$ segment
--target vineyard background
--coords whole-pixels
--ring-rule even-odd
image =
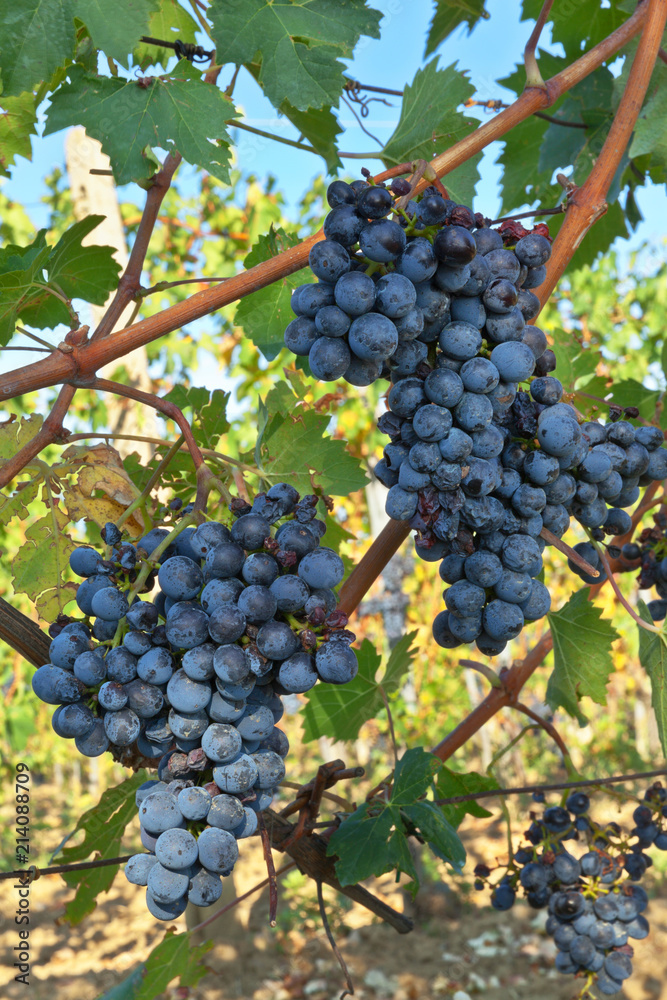
[[[569,997],[573,988],[549,971],[550,947],[540,929],[544,919],[523,905],[500,919],[489,910],[486,895],[472,891],[472,861],[501,858],[507,849],[500,809],[491,802],[492,820],[466,818],[461,830],[471,860],[461,881],[425,852],[418,851],[423,890],[415,903],[387,876],[374,887],[391,905],[420,917],[420,928],[404,939],[328,889],[326,895],[336,934],[364,997],[400,1000],[482,994],[489,998]],[[631,394],[644,386],[647,407],[665,387],[663,332],[667,325],[667,218],[663,189],[649,185],[636,192],[636,230],[613,244],[622,227],[614,209],[593,231],[539,320],[562,359],[588,358],[593,391],[622,380]],[[325,181],[316,158],[244,133],[229,187],[186,167],[165,198],[144,270],[144,285],[176,281],[188,274],[230,276],[272,225],[302,238],[319,228],[325,213]],[[389,697],[399,746],[433,745],[478,703],[486,690],[483,677],[459,667],[460,654],[435,647],[430,624],[442,605],[437,565],[417,561],[409,541],[395,556],[355,617],[354,631],[386,654],[404,632],[415,632],[408,682]],[[337,994],[339,975],[317,920],[314,888],[292,871],[282,883],[277,929],[268,929],[264,893],[209,928],[216,947],[205,960],[215,971],[187,993],[168,991],[170,999],[322,1000]],[[15,760],[26,760],[33,774],[35,863],[44,865],[80,815],[126,775],[107,759],[85,760],[50,731],[50,709],[36,701],[30,688],[31,666],[4,644],[0,648],[0,767],[7,786]],[[36,913],[33,998],[90,1000],[122,979],[163,934],[145,912],[140,895],[120,877],[80,929],[53,925],[72,893],[58,878],[42,879],[31,889]],[[162,395],[176,387],[204,389],[230,392],[223,451],[237,459],[253,446],[259,400],[284,382],[287,351],[266,361],[247,337],[235,304],[145,347],[147,388]],[[555,718],[576,766],[597,776],[662,766],[647,677],[638,662],[636,629],[608,587],[599,593],[595,603],[618,632],[606,707],[585,700],[586,726],[560,712]],[[47,242],[56,242],[78,217],[66,171],[62,132],[48,138],[33,162],[0,186],[0,237],[2,244],[30,242],[36,228],[47,227]],[[469,38],[462,27],[438,49],[441,68],[460,58],[479,101],[512,98],[492,81],[510,75],[533,23],[518,20],[519,5],[497,0]],[[357,802],[385,775],[392,750],[384,710],[350,743],[303,739],[303,699],[293,695],[284,724],[292,745],[290,781],[306,782],[321,761],[339,757],[366,767],[366,778],[347,793]],[[385,14],[382,43],[364,40],[348,70],[350,77],[389,88],[402,88],[420,67],[429,3],[375,5]],[[307,404],[331,423],[332,434],[369,470],[385,442],[374,425],[381,389],[328,388],[298,376],[294,385]],[[658,853],[645,883],[652,895],[652,936],[638,948],[637,973],[623,991],[630,1000],[665,1000],[664,957],[667,944],[667,856]],[[352,471],[350,495],[336,498],[336,520],[349,535],[341,550],[356,565],[384,524],[383,491]],[[560,781],[565,774],[547,734],[537,729],[498,762],[494,773],[502,784]],[[505,708],[450,762],[454,769],[483,771],[524,726],[520,716]],[[37,621],[34,602],[13,590],[11,567],[40,515],[31,513],[0,528],[0,596]],[[494,162],[502,148],[497,143],[484,153],[473,207],[491,217],[522,206],[501,199]],[[66,423],[73,432],[93,429],[101,438],[112,422],[106,398],[80,388]],[[558,551],[546,550],[544,567],[554,607],[561,607],[579,586]],[[275,123],[275,112],[247,80],[234,95],[248,122]],[[119,188],[120,211],[130,245],[137,230],[145,193],[132,183]],[[400,98],[386,97],[392,107],[373,103],[363,125],[386,141],[398,117]],[[21,418],[46,412],[55,397],[53,389],[12,399],[8,410]],[[252,844],[233,880],[240,893],[264,876],[260,850]],[[188,285],[165,289],[145,301],[142,316],[151,316],[193,291]],[[526,655],[540,633],[538,624],[526,630],[497,661],[503,666]],[[549,657],[532,682],[526,704],[541,711],[551,664]],[[0,798],[1,857],[13,857],[9,802]],[[339,144],[354,151],[373,148],[373,140],[351,125]],[[516,838],[528,823],[529,795],[510,803]],[[555,73],[561,49],[545,32],[543,70]],[[35,359],[27,354],[2,352],[0,374]],[[173,441],[176,427],[157,415],[150,436]],[[139,848],[138,827],[130,826],[123,844],[129,852]],[[64,448],[52,444],[40,457],[49,464],[61,460]],[[339,176],[353,176],[372,161],[350,160]],[[77,538],[96,542],[94,528],[78,522]],[[142,414],[130,404],[119,411],[141,428]],[[616,804],[610,797],[596,808],[614,819]],[[7,881],[0,884],[3,913],[12,894]],[[6,989],[9,1000],[23,995],[15,982]],[[621,577],[620,588],[631,595],[633,578]],[[508,24],[501,47],[497,43],[498,23]],[[470,108],[470,116],[486,121],[486,109]],[[116,378],[124,379],[123,366],[112,365]],[[572,530],[571,545],[585,537]],[[630,394],[621,405],[639,402]]]

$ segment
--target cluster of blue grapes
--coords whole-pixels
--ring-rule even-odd
[[[237,840],[257,830],[257,812],[269,807],[274,789],[283,778],[287,739],[276,726],[283,713],[281,695],[306,692],[318,681],[347,684],[358,672],[346,616],[337,610],[336,589],[345,571],[338,553],[319,544],[327,526],[317,516],[317,496],[300,496],[292,486],[281,482],[250,503],[231,501],[232,527],[214,520],[185,529],[153,560],[142,594],[159,585],[151,600],[143,600],[132,590],[142,566],[169,534],[165,528],[154,528],[135,545],[122,543],[118,526],[109,523],[103,530],[108,557],[85,545],[74,550],[69,563],[82,580],[75,597],[85,620],[59,619],[51,628],[50,662],[33,674],[33,690],[42,701],[58,706],[51,721],[58,736],[74,739],[79,752],[95,757],[109,750],[124,763],[158,762],[158,780],[139,792],[142,843],[153,854],[134,857],[128,865],[128,879],[146,886],[149,911],[162,920],[174,918],[190,900],[206,906],[221,894],[220,876],[233,868]]]
[[[535,909],[548,907],[549,913],[546,926],[558,949],[554,965],[562,973],[586,977],[585,991],[594,983],[600,994],[613,995],[620,991],[624,980],[631,976],[633,951],[628,941],[647,938],[649,925],[643,913],[649,903],[646,892],[637,884],[653,861],[644,851],[649,845],[667,851],[667,791],[657,782],[646,791],[643,803],[635,809],[633,816],[636,825],[627,837],[614,821],[601,827],[590,817],[588,796],[581,792],[571,792],[564,805],[545,808],[541,819],[534,819],[525,834],[528,844],[519,848],[501,881],[493,889],[490,902],[496,910],[506,910],[512,907],[519,891],[523,891],[527,903]],[[476,887],[482,890],[488,883],[490,868],[480,864],[476,870]],[[565,848],[564,841],[585,843],[585,852],[577,857]],[[536,799],[544,802],[544,795],[537,794]]]
[[[662,510],[653,516],[654,526],[644,528],[635,541],[623,544],[619,552],[625,564],[621,569],[631,570],[639,568],[638,585],[641,590],[655,587],[658,597],[648,602],[647,607],[654,622],[663,621],[667,615],[667,516]]]
[[[348,185],[337,180],[327,191],[332,210],[324,223],[325,240],[313,246],[309,261],[319,283],[296,288],[292,305],[298,317],[286,328],[285,345],[308,359],[312,373],[323,381],[343,377],[356,386],[384,377],[392,382],[378,427],[391,438],[373,472],[388,489],[386,514],[408,523],[417,531],[416,550],[423,559],[440,562],[446,609],[435,618],[433,632],[437,643],[449,649],[474,641],[483,654],[496,655],[530,622],[545,616],[550,607],[549,591],[538,579],[545,545],[544,529],[561,538],[573,517],[598,540],[627,533],[632,523],[625,509],[637,500],[641,486],[667,476],[667,453],[658,427],[635,427],[615,409],[607,426],[594,421],[581,424],[576,410],[562,400],[563,386],[552,374],[557,362],[542,330],[528,323],[539,312],[539,300],[531,290],[543,282],[551,245],[544,224],[529,233],[516,221],[492,230],[481,217],[430,189],[399,211],[389,189],[362,181]],[[585,542],[576,547],[595,568],[601,563],[595,545]]]

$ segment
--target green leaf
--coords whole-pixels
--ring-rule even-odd
[[[47,620],[53,621],[57,615],[75,596],[77,584],[65,582],[69,557],[76,544],[63,532],[71,522],[56,501],[45,497],[44,501],[48,509],[45,515],[31,524],[26,531],[24,543],[12,562],[14,592],[25,594],[36,603],[40,615]]]
[[[559,378],[566,392],[574,391],[575,384],[579,379],[593,374],[601,357],[599,352],[583,346],[572,332],[558,329],[548,331],[553,343],[553,349],[558,359],[559,371]]]
[[[301,493],[313,492],[313,488],[320,488],[326,495],[346,496],[366,486],[367,476],[360,462],[350,454],[344,441],[325,436],[330,422],[330,416],[296,405],[294,399],[289,410],[273,417],[267,427],[260,447],[262,476],[273,483],[288,481]]]
[[[37,133],[35,127],[37,120],[35,106],[35,100],[31,92],[27,92],[15,97],[2,97],[0,100],[3,110],[0,114],[0,175],[9,176],[9,167],[15,164],[16,157],[20,156],[28,160],[32,159],[31,137]]]
[[[261,56],[260,83],[268,98],[277,109],[286,100],[299,111],[336,105],[344,84],[342,57],[350,57],[361,35],[378,38],[381,13],[367,7],[364,0],[248,0],[241,4],[236,0],[212,0],[209,11],[218,62],[224,63],[251,63],[259,52]]]
[[[121,855],[121,841],[126,827],[136,814],[135,791],[147,778],[146,771],[139,771],[120,784],[105,791],[96,805],[82,814],[71,836],[80,831],[84,831],[84,839],[78,846],[63,847],[61,852],[65,864],[87,860],[91,854],[103,858],[112,858]],[[99,893],[108,891],[118,870],[117,865],[64,873],[63,878],[69,886],[76,889],[75,897],[65,907],[65,916],[70,924],[77,925],[96,908]]]
[[[466,853],[461,840],[441,809],[432,802],[419,802],[403,807],[402,812],[419,830],[421,834],[427,842],[430,849],[442,860],[449,864],[458,872],[462,871],[466,858]]]
[[[449,798],[493,789],[499,787],[495,779],[475,772],[463,774],[451,770],[443,764],[436,777],[436,793],[438,799]],[[481,818],[490,817],[491,813],[474,801],[469,801],[458,804],[444,805],[440,807],[452,827],[457,828],[466,814]]]
[[[190,12],[183,7],[177,0],[161,0],[159,8],[150,17],[148,28],[145,35],[165,41],[174,41],[178,39],[185,43],[196,44],[196,37],[199,26]],[[135,50],[134,59],[144,69],[151,64],[158,64],[165,65],[174,54],[174,50],[154,45],[140,43]]]
[[[318,685],[308,693],[308,700],[303,710],[304,743],[325,736],[338,740],[351,740],[356,738],[363,724],[376,716],[384,708],[383,689],[386,695],[398,690],[417,652],[412,646],[416,631],[402,637],[390,654],[381,680],[377,682],[376,677],[382,659],[368,639],[364,639],[357,653],[359,668],[357,676],[346,685]]]
[[[306,112],[300,111],[285,100],[278,109],[299,131],[310,143],[317,152],[324,158],[328,173],[333,173],[343,165],[338,154],[337,137],[342,131],[342,127],[331,108],[310,109]]]
[[[159,8],[159,0],[114,0],[113,15],[106,0],[78,0],[76,7],[76,14],[86,25],[89,30],[94,46],[126,67],[130,64],[128,56],[143,35],[148,34],[149,19]]]
[[[44,306],[50,293],[44,289],[43,270],[51,249],[45,244],[45,231],[41,230],[37,235],[32,244],[26,247],[20,247],[11,244],[0,249],[0,346],[6,345],[12,336],[19,318],[29,317],[31,322],[36,318],[39,324],[39,309]]]
[[[154,167],[144,153],[146,147],[160,147],[171,152],[178,151],[187,161],[208,171],[223,182],[229,182],[230,139],[226,126],[228,121],[237,116],[232,103],[221,91],[203,82],[198,71],[182,59],[169,76],[151,78],[148,86],[133,78],[126,80],[93,76],[75,65],[66,71],[70,83],[64,83],[52,96],[45,129],[47,135],[73,125],[83,125],[90,136],[98,139],[109,157],[117,184],[150,177]]]
[[[460,872],[466,857],[462,843],[443,812],[433,801],[422,801],[424,796],[433,786],[433,777],[442,765],[438,758],[418,747],[407,750],[396,766],[392,790],[389,802],[375,800],[371,803],[366,802],[344,820],[329,842],[328,855],[337,855],[336,872],[342,885],[353,884],[373,875],[379,876],[393,869],[408,874],[417,890],[418,878],[408,847],[408,836],[417,832],[438,857]]]
[[[435,9],[429,30],[424,58],[432,54],[447,37],[461,24],[466,22],[469,34],[481,18],[487,19],[491,16],[485,9],[485,0],[436,0]]]
[[[97,305],[104,305],[110,292],[116,288],[121,267],[113,257],[114,247],[88,244],[83,247],[82,240],[106,218],[100,215],[91,215],[77,222],[64,233],[52,251],[46,265],[49,282],[55,285],[71,298],[76,297]]]
[[[614,0],[606,7],[602,7],[599,0],[577,0],[576,14],[571,6],[554,4],[547,21],[551,26],[552,39],[555,44],[561,42],[569,56],[580,56],[583,42],[588,50],[617,29],[627,18],[618,8],[618,3]],[[531,19],[536,21],[542,7],[542,0],[523,0],[522,11],[522,20]]]
[[[559,611],[550,613],[548,617],[553,639],[554,667],[547,686],[546,700],[553,709],[561,707],[584,726],[587,721],[578,704],[585,695],[600,705],[606,705],[606,684],[614,669],[611,655],[613,642],[620,637],[609,621],[602,618],[602,613],[588,598],[588,588],[583,588],[575,593]]]
[[[113,258],[113,248],[92,245],[82,246],[81,242],[102,220],[103,216],[89,216],[67,230],[53,249],[46,245],[44,231],[40,231],[32,244],[26,247],[10,245],[0,249],[0,344],[6,344],[14,332],[18,319],[38,328],[48,328],[69,320],[71,315],[67,305],[57,296],[78,297],[99,305],[105,302],[110,291],[116,287],[120,266]]]
[[[541,186],[548,186],[551,177],[546,174],[540,174],[537,167],[543,138],[547,130],[547,123],[532,116],[528,120],[519,124],[504,136],[502,151],[495,162],[502,167],[501,190],[501,215],[505,215],[525,205],[531,204],[539,199]]]
[[[426,792],[441,765],[440,759],[425,751],[420,747],[415,747],[405,752],[395,767],[391,800],[392,804],[401,807],[410,804]]]
[[[273,361],[284,347],[284,329],[294,317],[290,304],[292,290],[313,277],[312,272],[304,269],[285,277],[243,298],[238,305],[235,316],[235,323],[243,328],[244,332],[261,352],[268,361]],[[246,270],[296,245],[299,241],[295,234],[285,232],[282,228],[271,225],[268,233],[261,236],[245,258],[244,265]]]
[[[377,804],[364,803],[356,811],[346,818],[330,839],[327,853],[331,856],[337,854],[336,873],[341,885],[355,884],[373,875],[379,876],[393,869],[397,864],[391,857],[389,841],[394,823],[394,816],[392,810]]]
[[[476,91],[454,64],[443,70],[437,68],[437,57],[416,73],[412,83],[407,85],[404,90],[398,125],[382,151],[382,159],[387,166],[422,158],[428,160],[451,146],[470,132],[477,126],[477,122],[465,117],[457,108]]]
[[[73,55],[75,46],[75,34],[74,19],[76,8],[75,0],[22,0],[18,3],[13,0],[0,0],[0,21],[2,28],[0,35],[0,66],[2,70],[2,89],[4,95],[18,95],[33,88],[36,83],[50,80],[56,70]]]
[[[651,684],[652,702],[662,748],[663,755],[667,756],[667,649],[665,635],[659,635],[645,629],[638,625],[639,653],[639,661],[648,674]],[[647,607],[643,601],[638,599],[638,611],[642,619],[648,623],[654,624]]]
[[[650,389],[633,379],[619,381],[614,380],[611,389],[611,401],[624,408],[634,406],[638,408],[640,418],[651,421],[655,417],[657,405],[664,393]]]
[[[101,996],[97,1000],[151,1000],[166,991],[168,986],[175,978],[179,978],[180,988],[194,987],[210,970],[203,962],[204,955],[214,946],[213,940],[205,941],[202,945],[194,946],[189,933],[176,933],[170,928],[163,939],[150,954],[145,962],[136,967],[126,979]]]
[[[659,85],[653,92],[643,107],[638,119],[629,152],[630,158],[644,154],[651,154],[651,165],[667,167],[667,72],[663,66]]]
[[[216,450],[220,438],[229,428],[229,423],[226,416],[226,409],[230,394],[218,389],[211,392],[207,389],[177,385],[164,398],[173,403],[181,409],[192,408],[193,414],[191,425],[196,442],[201,447]]]

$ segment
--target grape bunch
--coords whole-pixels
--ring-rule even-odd
[[[634,426],[614,407],[607,425],[592,421],[581,424],[577,411],[562,399],[564,387],[552,374],[557,362],[542,330],[528,323],[539,312],[539,300],[531,290],[542,283],[551,248],[546,225],[529,232],[514,220],[492,230],[481,217],[430,188],[403,211],[396,210],[390,190],[360,181],[348,186],[338,180],[329,187],[325,240],[313,246],[309,263],[319,282],[296,289],[292,305],[298,316],[285,331],[286,346],[308,358],[312,374],[324,380],[342,377],[357,385],[384,377],[392,382],[378,426],[391,439],[374,474],[387,488],[386,512],[391,518],[408,522],[417,533],[416,550],[423,559],[440,562],[446,608],[433,622],[436,642],[449,649],[475,641],[482,654],[496,655],[529,623],[549,612],[551,595],[540,580],[545,530],[561,538],[573,517],[598,541],[628,532],[632,522],[625,509],[637,500],[641,486],[667,476],[667,454],[659,428]],[[575,548],[595,567],[603,568],[594,543],[582,543]],[[596,578],[577,570],[587,582],[602,582],[605,573]],[[364,381],[355,381],[364,365]]]
[[[554,964],[559,972],[587,978],[586,991],[593,982],[601,995],[616,995],[632,972],[633,949],[628,942],[648,937],[649,925],[643,913],[648,904],[647,893],[637,884],[653,861],[644,851],[651,845],[667,851],[667,791],[658,782],[646,791],[644,801],[633,811],[635,826],[627,836],[615,822],[600,826],[591,818],[589,797],[581,792],[571,792],[564,805],[546,807],[540,819],[534,819],[525,834],[528,844],[519,848],[503,877],[492,889],[491,905],[502,912],[512,907],[519,892],[524,894],[526,902],[535,909],[548,907],[547,932],[553,939],[558,950]],[[476,888],[481,889],[490,884],[488,866],[478,865],[476,871]],[[565,842],[573,840],[586,848],[578,857],[566,849]]]
[[[189,902],[202,907],[210,906],[218,900],[223,891],[222,878],[231,874],[239,855],[238,841],[257,833],[258,814],[271,804],[276,787],[285,776],[284,756],[288,753],[287,737],[272,724],[279,720],[282,710],[280,699],[263,685],[248,697],[249,711],[237,723],[210,723],[202,736],[200,749],[186,754],[173,751],[162,758],[158,767],[158,779],[145,782],[136,792],[142,843],[148,852],[134,855],[125,865],[125,875],[130,883],[146,887],[146,901],[149,912],[159,920],[171,920],[182,914]]]
[[[108,557],[85,545],[73,550],[69,563],[82,580],[75,598],[84,618],[74,622],[62,617],[51,628],[50,662],[33,674],[33,690],[42,701],[57,706],[51,722],[57,735],[74,740],[79,752],[95,757],[109,750],[124,763],[157,763],[159,780],[138,796],[143,843],[158,859],[132,858],[128,875],[132,882],[147,878],[151,865],[156,869],[147,885],[149,911],[164,920],[174,916],[174,905],[216,896],[212,887],[235,861],[236,841],[257,831],[257,812],[269,806],[274,789],[283,778],[287,739],[275,725],[283,714],[281,695],[306,692],[318,681],[347,684],[359,669],[345,615],[337,610],[336,589],[345,571],[338,553],[319,544],[326,525],[317,518],[317,496],[300,494],[283,482],[256,497],[252,505],[238,499],[231,502],[231,528],[218,520],[183,529],[160,554],[169,531],[155,527],[135,545],[123,542],[116,524],[103,528]],[[188,871],[193,887],[169,899]],[[158,584],[150,600],[141,599],[133,588],[149,593]],[[152,556],[147,580],[140,570]]]

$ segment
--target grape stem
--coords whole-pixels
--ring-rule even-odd
[[[549,530],[543,527],[539,535],[549,544],[567,556],[574,564],[587,573],[594,577],[599,577],[599,571],[589,563],[577,552]]]
[[[596,550],[605,569],[610,583],[615,595],[629,615],[633,618],[640,627],[663,637],[664,635],[663,629],[647,622],[635,611],[622,593],[615,578],[608,559],[606,552],[592,536],[589,531],[589,537]]]
[[[548,734],[558,747],[563,757],[563,763],[567,771],[568,777],[580,777],[572,761],[571,756],[562,738],[552,723],[545,719],[522,702],[516,701],[512,703],[512,707],[534,721],[540,727]]]

